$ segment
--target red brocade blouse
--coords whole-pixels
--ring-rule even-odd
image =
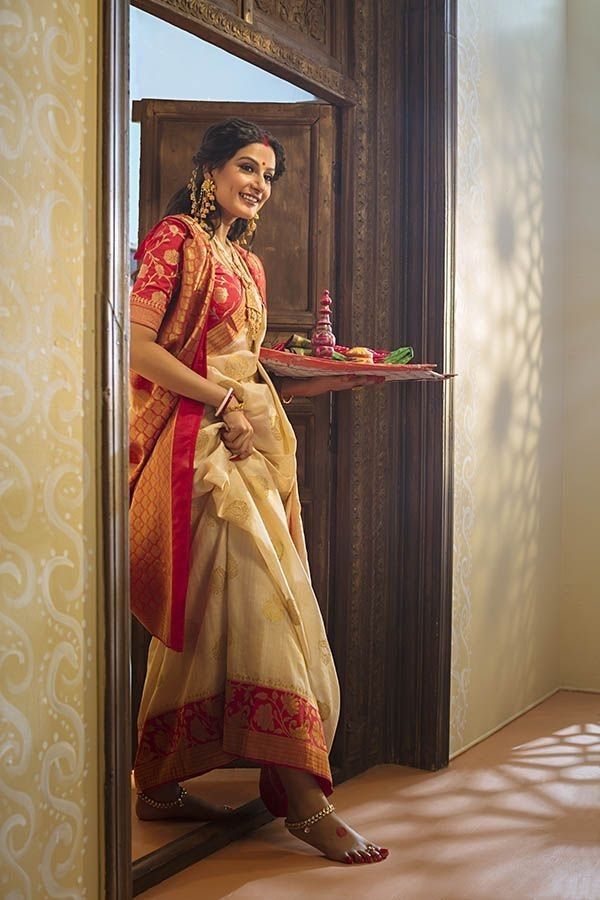
[[[132,291],[130,301],[130,312],[131,322],[147,326],[158,332],[169,303],[179,290],[182,264],[183,244],[188,235],[183,223],[174,219],[160,221],[146,236],[135,256],[141,262]],[[214,286],[209,308],[207,326],[209,330],[234,311],[242,299],[242,290],[240,280],[216,263]]]

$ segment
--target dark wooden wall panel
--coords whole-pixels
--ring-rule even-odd
[[[398,701],[391,717],[395,759],[430,770],[447,764],[449,731],[452,545],[452,383],[442,391],[428,391],[426,384],[402,395],[392,413],[400,435],[394,465],[400,476],[396,501],[401,515],[394,521],[401,553],[391,572],[402,599],[396,611],[397,628],[403,636],[404,653],[398,658],[391,677],[398,683]],[[394,321],[396,333],[409,333],[422,359],[442,362],[447,372],[453,370],[454,223],[456,122],[456,0],[431,0],[426,4],[409,1],[399,23],[399,43],[403,50],[399,93],[403,116],[398,125],[398,139],[404,148],[402,172],[405,216],[402,227],[401,257],[404,296],[414,300],[400,307]],[[409,524],[420,539],[411,539],[403,529]],[[413,479],[414,460],[421,461]]]

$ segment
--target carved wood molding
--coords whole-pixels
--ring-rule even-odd
[[[301,87],[317,94],[327,100],[355,103],[356,89],[353,83],[343,72],[333,68],[334,60],[322,52],[312,55],[246,23],[243,19],[229,13],[206,0],[133,0],[133,5],[173,23],[214,43],[283,78],[294,81]],[[289,3],[285,6],[291,16],[293,11]],[[316,20],[313,15],[309,21]]]
[[[336,604],[337,641],[343,634],[345,647],[337,647],[343,698],[352,698],[351,703],[345,703],[342,724],[334,752],[334,760],[348,775],[387,758],[386,709],[388,662],[393,640],[389,626],[395,594],[389,575],[389,479],[391,468],[390,449],[393,439],[390,428],[390,402],[394,385],[339,399],[338,433],[352,436],[351,442],[338,442],[338,469],[348,483],[337,485],[339,531],[343,522],[351,522],[351,541],[348,554],[339,547],[335,592]],[[356,5],[355,33],[361,36],[355,47],[355,79],[358,95],[354,118],[355,189],[352,243],[353,282],[352,305],[345,323],[344,340],[380,347],[389,345],[392,332],[394,288],[393,226],[398,199],[394,189],[394,94],[389,85],[398,48],[394,40],[395,0],[369,0]]]
[[[99,594],[104,621],[100,639],[104,646],[102,677],[100,684],[104,684],[102,728],[99,724],[104,750],[101,771],[103,782],[103,846],[102,895],[109,900],[122,900],[130,896],[131,828],[129,645],[129,613],[125,599],[129,595],[129,564],[127,550],[127,515],[128,499],[127,476],[127,401],[128,367],[127,351],[128,319],[125,308],[127,293],[127,229],[126,225],[128,154],[128,47],[129,31],[128,6],[118,0],[106,0],[102,8],[101,31],[103,52],[102,81],[103,120],[101,148],[103,179],[98,191],[98,202],[102,208],[102,218],[98,238],[99,284],[97,341],[101,368],[97,399],[101,420],[99,491],[97,499],[99,520],[97,559],[102,568]]]
[[[327,37],[327,12],[325,0],[254,0],[257,8],[270,15],[279,17],[285,24],[297,29],[323,45]]]
[[[380,761],[407,763],[428,769],[447,764],[450,643],[451,639],[451,390],[440,385],[392,385],[338,400],[338,433],[352,438],[337,444],[337,531],[347,540],[350,521],[350,548],[338,544],[335,589],[335,649],[342,687],[343,715],[332,757],[348,776]],[[355,79],[358,93],[352,140],[355,156],[352,252],[353,278],[352,303],[344,318],[342,340],[378,346],[413,344],[418,359],[449,365],[452,359],[446,355],[453,272],[453,194],[455,51],[452,41],[455,0],[433,0],[417,9],[389,0],[366,0],[356,6]]]
[[[448,763],[451,629],[452,520],[452,383],[433,393],[424,385],[402,396],[395,413],[400,441],[396,463],[401,488],[395,498],[400,514],[400,525],[408,521],[420,540],[411,542],[402,532],[398,536],[400,551],[392,572],[402,596],[395,627],[403,636],[403,652],[395,662],[393,680],[398,686],[397,707],[390,713],[395,737],[394,761],[434,770]],[[397,326],[412,336],[421,358],[432,359],[452,371],[452,309],[454,286],[454,202],[456,154],[456,0],[431,0],[421,8],[409,2],[406,13],[400,20],[403,63],[400,82],[401,134],[406,150],[403,156],[403,239],[398,248],[401,259],[404,304],[398,311]]]

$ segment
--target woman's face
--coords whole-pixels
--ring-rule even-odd
[[[216,201],[220,209],[222,221],[226,224],[231,224],[237,218],[250,219],[258,212],[270,197],[276,161],[274,150],[269,146],[259,143],[251,143],[242,148],[220,168],[213,169],[210,173],[216,186],[215,191]]]

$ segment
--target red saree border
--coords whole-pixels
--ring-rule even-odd
[[[204,412],[204,405],[189,398],[181,397],[177,406],[172,448],[171,472],[172,570],[172,603],[170,623],[170,648],[182,652],[184,644],[184,625],[186,598],[189,579],[189,562],[191,547],[191,508],[194,470],[193,463],[197,437]],[[207,370],[206,337],[207,326],[206,319],[192,366],[196,373],[206,378]]]
[[[185,603],[188,579],[191,528],[190,519],[195,441],[204,411],[203,404],[180,397],[154,384],[144,392],[134,380],[132,384],[132,411],[130,417],[130,457],[134,463],[130,475],[130,594],[132,610],[148,631],[177,652],[183,650]],[[157,336],[157,342],[185,364],[202,374],[206,373],[206,326],[214,272],[213,260],[208,248],[208,238],[193,219],[185,215],[174,217],[186,226],[190,239],[185,241],[180,290],[175,301],[169,304]],[[165,523],[155,521],[157,516],[164,517]]]
[[[154,787],[169,781],[191,778],[238,758],[259,762],[264,765],[284,765],[314,774],[326,795],[332,792],[332,782],[327,749],[320,716],[317,708],[303,697],[291,691],[238,681],[227,681],[226,692],[188,703],[147,720],[141,728],[135,766],[136,783],[141,789]]]
[[[191,547],[191,503],[193,484],[193,461],[196,441],[205,406],[188,398],[178,397],[146,381],[142,383],[133,377],[131,387],[140,407],[133,401],[130,425],[130,458],[133,463],[130,473],[130,532],[133,538],[137,526],[140,533],[137,541],[131,540],[131,608],[146,629],[174,651],[181,652],[184,646],[184,629]],[[209,250],[209,239],[192,217],[180,214],[162,221],[184,224],[190,239],[185,241],[181,281],[176,301],[168,306],[158,331],[157,342],[204,378],[207,374],[206,351],[209,309],[216,266]],[[136,515],[156,499],[158,481],[170,484],[170,497],[164,497],[165,509],[170,509],[169,529],[158,527],[144,529],[145,523],[136,523]],[[245,257],[264,301],[265,283],[263,265],[252,253]],[[170,442],[163,460],[161,438],[168,428]],[[154,457],[161,465],[149,465]]]

